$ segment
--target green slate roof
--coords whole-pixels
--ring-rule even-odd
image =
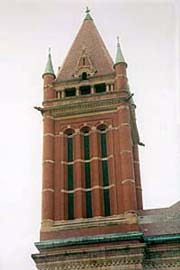
[[[48,60],[46,65],[45,70],[43,74],[43,76],[47,74],[50,74],[55,76],[55,75],[52,62],[50,49],[49,48]]]
[[[126,62],[123,55],[121,50],[119,41],[119,37],[118,36],[117,49],[115,61],[115,64],[121,63],[125,63],[126,65]]]

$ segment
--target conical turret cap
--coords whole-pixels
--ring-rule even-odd
[[[55,78],[55,73],[54,72],[51,56],[51,52],[49,48],[48,60],[46,65],[45,70],[42,76],[44,77],[45,75],[49,75],[49,74],[54,76]]]
[[[117,37],[117,49],[115,61],[115,65],[121,63],[122,63],[126,64],[127,67],[127,64],[124,57],[122,53],[119,41],[119,37]]]

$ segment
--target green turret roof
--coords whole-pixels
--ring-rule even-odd
[[[49,48],[49,50],[48,59],[45,70],[43,74],[43,76],[47,74],[50,74],[55,76],[55,75],[54,71],[51,57],[51,52]]]
[[[88,7],[86,7],[86,16],[84,20],[93,20],[90,14],[90,11]]]
[[[117,49],[115,61],[115,64],[121,63],[125,63],[126,64],[124,57],[121,50],[119,41],[119,37],[117,37]]]

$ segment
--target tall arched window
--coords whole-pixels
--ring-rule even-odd
[[[74,186],[74,182],[73,165],[73,130],[69,129],[66,131],[67,141],[67,185],[68,195],[67,200],[68,216],[67,214],[68,219],[74,219],[74,192],[73,194]]]
[[[90,144],[89,133],[89,129],[87,128],[83,128],[82,133],[83,133],[83,137],[84,161],[84,166],[85,184],[85,188],[86,190],[85,195],[86,209],[85,207],[86,217],[88,218],[92,217],[92,204],[91,187],[91,181],[90,164]]]
[[[101,158],[102,174],[103,193],[104,207],[104,214],[105,216],[109,216],[110,214],[110,202],[109,185],[109,179],[108,168],[107,151],[107,139],[106,137],[107,129],[105,125],[102,125],[98,127],[98,129],[100,133],[100,154]]]

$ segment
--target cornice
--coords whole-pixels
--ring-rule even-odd
[[[101,243],[105,243],[110,242],[110,243],[118,241],[135,240],[142,240],[143,238],[143,233],[138,231],[132,231],[134,232],[121,233],[117,233],[105,234],[89,236],[74,237],[62,239],[48,240],[37,242],[35,244],[36,247],[40,250],[52,248],[68,246],[79,245]]]
[[[76,115],[98,112],[107,111],[116,109],[118,104],[128,102],[126,97],[121,97],[121,92],[111,92],[113,93],[99,94],[91,95],[83,97],[83,96],[58,100],[51,100],[47,102],[44,103],[44,107],[42,110],[43,114],[45,112],[51,112],[52,116],[55,117],[60,117],[72,115]]]

